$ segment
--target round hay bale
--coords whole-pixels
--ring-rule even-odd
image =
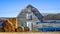
[[[31,30],[29,28],[25,26],[24,28],[24,32],[27,32]]]
[[[19,27],[15,30],[18,32],[23,32],[23,31],[22,27]]]

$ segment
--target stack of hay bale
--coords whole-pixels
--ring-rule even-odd
[[[16,20],[18,19],[15,18],[10,18],[4,22],[3,25],[5,32],[15,32],[16,27],[17,29],[17,24]]]
[[[26,32],[30,31],[28,27],[27,26],[23,27],[19,27],[18,25],[18,21],[17,18],[9,18],[6,20],[1,20],[3,23],[1,29],[0,27],[0,32]]]

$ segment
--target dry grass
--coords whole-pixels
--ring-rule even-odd
[[[60,34],[60,32],[0,32],[0,34]]]

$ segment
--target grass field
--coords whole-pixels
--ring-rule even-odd
[[[60,32],[0,32],[0,34],[60,34]]]

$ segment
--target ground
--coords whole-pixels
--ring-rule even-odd
[[[0,34],[60,34],[60,32],[0,32]]]

